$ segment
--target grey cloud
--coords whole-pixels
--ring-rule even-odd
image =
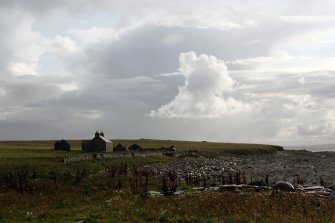
[[[247,1],[225,0],[226,1],[214,0],[210,2],[205,2],[198,0],[186,0],[181,2],[176,0],[168,1],[163,1],[145,0],[141,1],[127,0],[122,1],[110,0],[97,0],[93,2],[89,0],[75,0],[71,1],[61,0],[58,1],[48,0],[41,1],[37,0],[13,0],[9,1],[5,0],[1,0],[0,5],[3,7],[20,8],[37,13],[61,8],[66,9],[72,12],[82,12],[86,10],[95,11],[107,10],[114,13],[127,14],[135,14],[136,16],[150,12],[157,11],[162,11],[168,14],[179,14],[187,12],[200,12],[202,11],[216,13],[217,10],[224,14],[233,15],[239,15],[239,17],[243,17],[245,15],[257,15],[262,14],[274,16],[275,15],[309,15],[332,14],[334,2],[330,0],[325,0],[321,3],[313,0],[296,0],[290,1],[286,0],[281,2],[262,0],[256,0],[251,2]]]
[[[97,75],[105,75],[113,77],[127,77],[170,72],[175,70],[179,66],[176,60],[181,52],[194,51],[200,54],[203,53],[210,54],[226,60],[231,60],[248,57],[252,57],[265,56],[269,54],[274,43],[282,38],[280,35],[282,28],[282,24],[273,24],[267,23],[265,27],[246,30],[234,30],[229,32],[220,30],[204,30],[192,28],[185,28],[148,26],[139,28],[129,33],[116,42],[97,44],[87,48],[84,52],[85,56],[85,60],[78,63],[83,64],[88,64],[88,71]],[[183,42],[173,46],[167,45],[162,42],[163,38],[171,33],[179,35],[183,38]],[[256,44],[248,45],[247,42],[251,40],[263,38],[262,44]],[[286,27],[286,34],[298,32],[295,27]],[[230,70],[238,67],[229,65]]]
[[[20,105],[25,105],[34,103],[42,101],[47,101],[59,98],[63,94],[67,93],[59,87],[59,84],[66,82],[66,80],[58,80],[56,81],[51,78],[22,77],[15,77],[13,78],[4,78],[0,79],[2,82],[0,85],[3,88],[4,92],[0,99],[3,105],[9,105],[13,104]]]
[[[299,81],[299,72],[265,72],[255,71],[252,67],[231,64],[227,65],[230,75],[239,84],[230,92],[226,92],[225,96],[257,105],[255,110],[231,118],[226,116],[214,119],[178,119],[151,118],[148,113],[173,100],[185,80],[183,76],[159,76],[159,74],[174,72],[178,69],[178,57],[181,52],[195,51],[198,55],[204,53],[228,61],[250,58],[269,56],[275,48],[296,34],[301,35],[315,27],[322,30],[324,26],[318,24],[285,20],[280,16],[295,15],[318,15],[331,14],[333,1],[325,1],[323,6],[315,1],[290,1],[278,2],[261,0],[253,1],[155,1],[151,0],[139,1],[91,1],[87,0],[73,1],[60,1],[15,0],[11,1],[0,1],[0,45],[1,49],[0,54],[0,139],[73,138],[91,137],[91,132],[102,128],[110,137],[121,138],[138,138],[142,137],[245,142],[295,142],[314,139],[330,141],[334,135],[332,128],[332,119],[334,88],[334,73],[322,74],[318,73],[304,74],[304,81]],[[70,17],[77,21],[90,21],[92,14],[96,13],[113,21],[113,27],[104,27],[105,24],[92,25],[113,31],[126,30],[119,39],[103,38],[93,44],[84,44],[71,36],[71,32],[66,27],[58,37],[47,37],[37,24],[56,11],[61,11],[63,16],[58,23],[66,23]],[[42,56],[46,53],[57,59],[65,74],[45,69],[35,77],[13,77],[7,68],[10,63],[27,64],[30,70],[41,72],[36,66],[44,63]],[[63,91],[59,85],[77,83],[78,91]],[[17,56],[19,52],[24,52],[24,57]],[[73,29],[83,29],[83,27],[73,27]],[[173,34],[175,39],[167,38]]]

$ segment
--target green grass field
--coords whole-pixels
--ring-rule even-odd
[[[270,153],[280,149],[280,146],[256,144],[248,144],[228,143],[187,141],[165,140],[141,139],[136,140],[122,139],[113,139],[113,145],[115,146],[119,143],[129,146],[133,144],[137,144],[144,148],[152,148],[167,147],[172,145],[176,147],[178,154],[190,150],[197,150],[205,154],[215,156],[215,155],[234,154]],[[21,156],[26,158],[29,157],[52,157],[63,156],[64,154],[52,150],[55,141],[49,140],[43,141],[0,141],[0,158],[8,158],[13,157],[18,158]],[[81,140],[67,140],[71,146],[71,153],[76,153],[81,151]]]
[[[179,158],[162,156],[132,157],[131,156],[102,160],[81,161],[70,163],[63,163],[62,158],[66,156],[77,156],[80,152],[81,140],[69,140],[72,150],[68,152],[55,151],[52,149],[54,141],[49,141],[7,141],[0,142],[0,222],[191,222],[316,222],[333,222],[335,214],[335,203],[333,199],[286,193],[256,192],[239,194],[232,192],[197,192],[190,189],[193,185],[178,184],[178,187],[188,191],[184,194],[179,196],[153,197],[147,196],[146,190],[155,190],[162,191],[162,177],[149,177],[145,182],[145,177],[135,173],[136,167],[149,163],[168,162]],[[138,140],[113,140],[114,146],[119,143],[130,145],[135,143],[148,148],[174,145],[179,154],[189,150],[197,150],[203,155],[210,157],[222,155],[245,155],[261,153],[273,153],[282,148],[268,145],[198,142],[140,139]],[[119,170],[114,174],[106,172],[106,168]],[[121,172],[122,168],[130,171]]]

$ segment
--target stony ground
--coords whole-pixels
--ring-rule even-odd
[[[206,184],[222,184],[222,178],[227,176],[231,173],[235,173],[239,171],[244,174],[247,182],[258,180],[265,180],[265,176],[268,175],[270,184],[283,180],[290,182],[295,185],[301,184],[305,186],[311,186],[323,184],[329,187],[335,187],[335,152],[319,152],[297,151],[280,151],[274,154],[266,154],[249,156],[224,156],[216,158],[194,157],[179,158],[170,163],[162,164],[152,164],[146,167],[157,174],[161,174],[170,170],[175,170],[181,181],[191,177],[207,181]]]

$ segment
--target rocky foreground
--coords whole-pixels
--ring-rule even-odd
[[[146,165],[145,168],[156,174],[163,174],[169,171],[176,171],[177,175],[181,182],[195,179],[206,186],[221,185],[226,182],[230,175],[234,177],[236,173],[241,173],[240,178],[248,183],[255,181],[268,181],[268,185],[272,185],[276,182],[281,181],[287,181],[291,183],[296,187],[307,187],[321,185],[330,188],[335,188],[335,152],[322,152],[294,151],[287,151],[279,151],[273,154],[265,154],[237,156],[224,156],[216,158],[196,157],[189,157],[179,158],[172,162],[168,163],[161,163]]]

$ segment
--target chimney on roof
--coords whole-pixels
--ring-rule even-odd
[[[95,137],[99,137],[99,135],[100,135],[98,131],[95,132]]]

